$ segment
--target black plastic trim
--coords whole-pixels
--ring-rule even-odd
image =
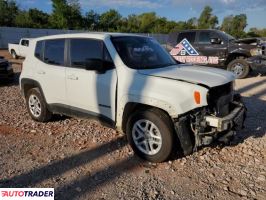
[[[113,128],[115,128],[115,122],[111,119],[101,114],[90,111],[75,107],[70,106],[63,104],[49,104],[48,107],[51,112],[57,114],[63,114],[71,117],[88,118],[92,118],[97,120],[103,124],[104,125]]]

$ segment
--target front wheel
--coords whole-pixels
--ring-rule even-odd
[[[154,162],[162,162],[168,159],[172,152],[174,140],[174,136],[173,134],[174,130],[169,118],[166,114],[159,110],[142,110],[144,111],[139,111],[133,114],[129,119],[126,130],[128,141],[135,153],[139,156],[149,161]]]
[[[250,69],[250,67],[248,63],[242,58],[238,58],[232,61],[228,64],[227,70],[232,71],[236,76],[236,78],[241,79],[247,77],[249,73]]]

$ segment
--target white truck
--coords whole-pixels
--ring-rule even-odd
[[[12,55],[12,58],[17,59],[19,57],[26,57],[28,50],[28,49],[30,42],[31,39],[29,38],[22,38],[18,44],[13,44],[9,43],[8,46],[9,53]]]
[[[233,73],[223,70],[177,63],[167,51],[163,49],[157,41],[152,38],[128,34],[100,33],[91,34],[87,33],[81,33],[41,37],[30,41],[29,53],[23,64],[23,68],[20,78],[20,86],[22,94],[25,99],[28,112],[34,121],[47,122],[54,113],[80,117],[95,117],[126,133],[129,143],[138,156],[153,162],[161,162],[167,160],[174,149],[185,155],[192,153],[199,147],[210,144],[216,138],[225,139],[235,134],[235,130],[240,130],[243,126],[246,110],[239,95],[234,94],[234,85],[235,77]]]

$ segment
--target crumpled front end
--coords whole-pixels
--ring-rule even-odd
[[[244,127],[244,123],[246,116],[246,106],[242,103],[240,94],[234,94],[233,89],[233,82],[231,82],[220,86],[214,87],[209,90],[208,97],[208,106],[196,109],[190,112],[175,120],[175,126],[180,142],[184,155],[188,155],[194,151],[199,147],[211,144],[213,141],[217,139],[221,141],[227,142],[236,132]]]

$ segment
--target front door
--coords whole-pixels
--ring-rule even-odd
[[[88,68],[86,65],[91,59],[106,59],[111,61],[110,56],[102,40],[73,38],[68,41],[69,50],[68,55],[69,55],[68,64],[69,65],[66,70],[66,88],[68,103],[71,107],[73,112],[81,112],[85,114],[89,114],[99,116],[103,116],[115,121],[115,106],[116,90],[117,76],[116,71],[117,70],[113,69],[100,73],[97,70]]]
[[[217,33],[210,31],[206,30],[208,31],[202,31],[198,32],[197,39],[194,45],[194,47],[199,53],[202,57],[202,61],[203,60],[207,62],[198,63],[203,65],[205,65],[203,64],[214,66],[218,65],[218,66],[225,61],[225,58],[227,50],[227,46],[225,42],[221,39]],[[211,43],[211,39],[214,38],[221,40],[220,41],[220,43],[214,44],[216,43]]]

